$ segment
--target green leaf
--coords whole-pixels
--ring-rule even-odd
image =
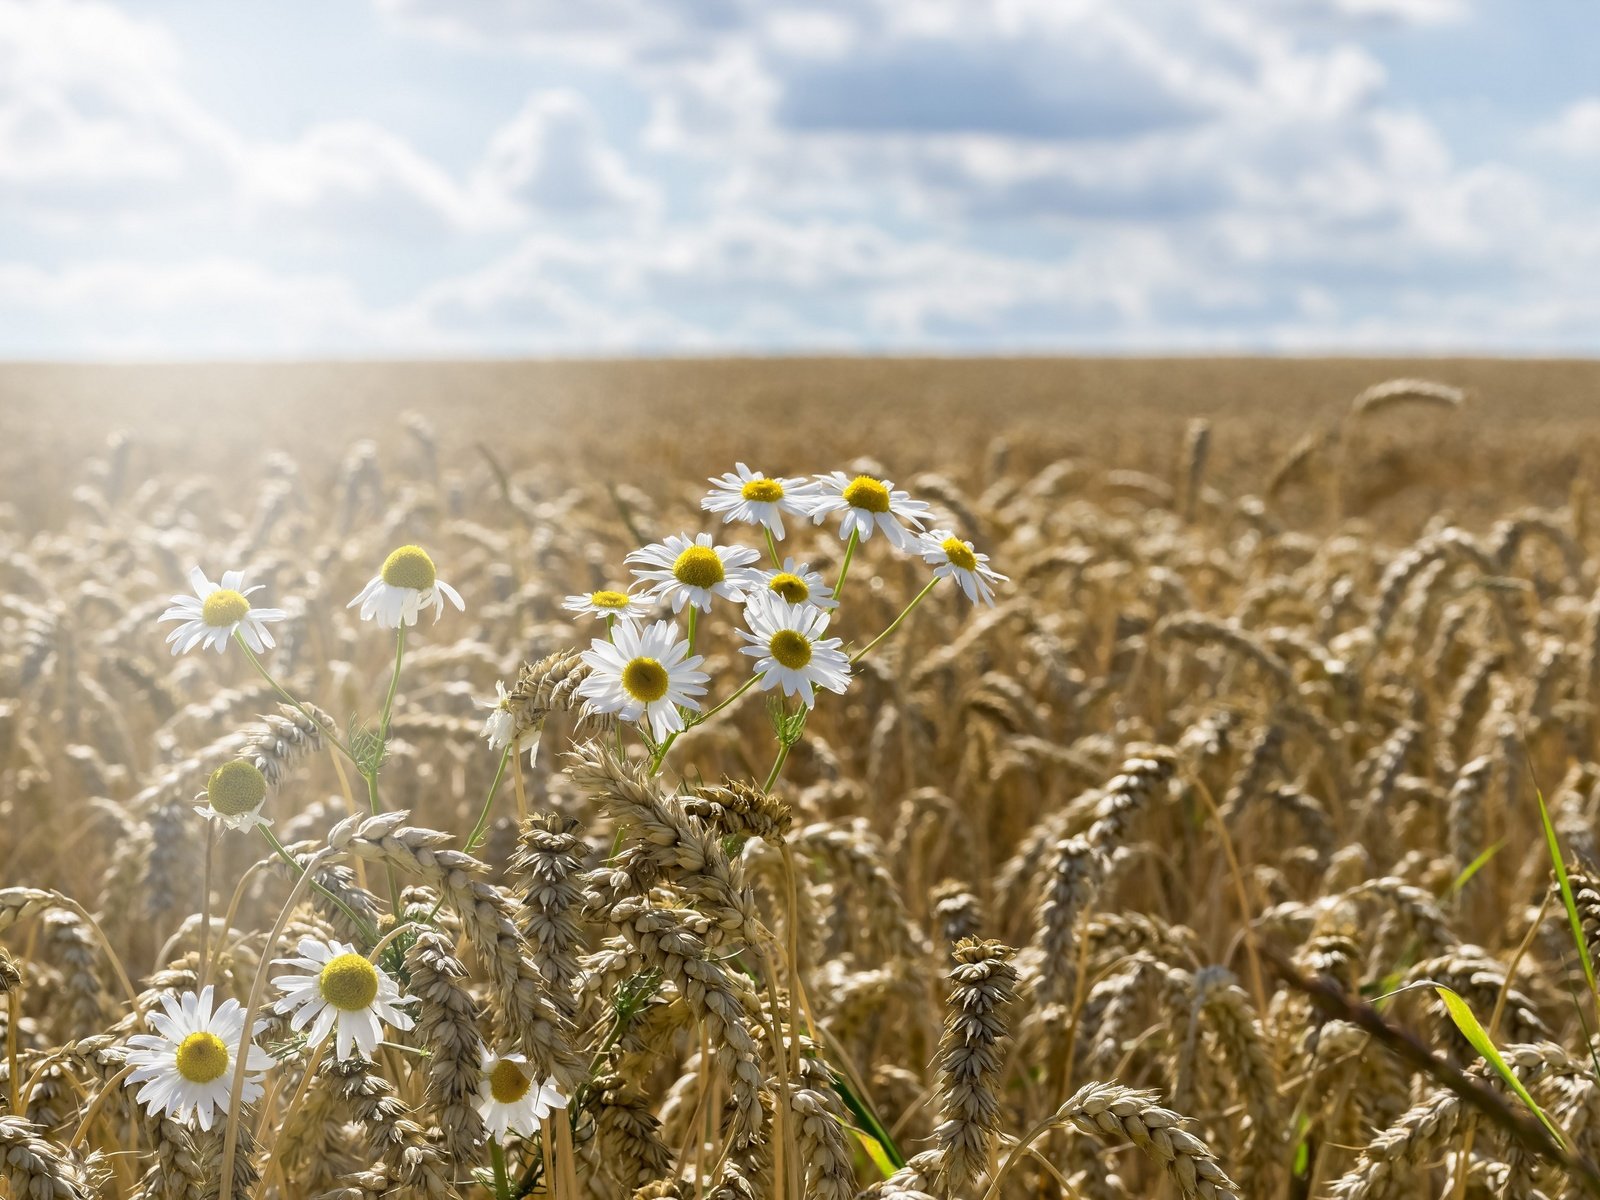
[[[1535,784],[1535,795],[1548,849],[1564,906],[1568,916],[1569,924],[1591,994],[1600,1002],[1600,993],[1596,989],[1596,975],[1588,950],[1568,875],[1565,868],[1557,834],[1554,828],[1541,790]]]
[[[880,1142],[874,1137],[862,1130],[853,1126],[844,1126],[851,1131],[860,1142],[864,1150],[885,1180],[896,1174],[897,1168]]]
[[[857,1096],[846,1080],[838,1072],[830,1070],[829,1075],[834,1088],[860,1126],[854,1131],[863,1138],[864,1146],[868,1137],[875,1143],[889,1165],[887,1169],[879,1162],[879,1170],[885,1170],[885,1179],[905,1164],[905,1160],[891,1136],[862,1097]],[[868,1155],[872,1155],[872,1147],[867,1147]]]
[[[1446,896],[1452,896],[1458,893],[1474,875],[1478,873],[1497,853],[1504,846],[1504,840],[1496,842],[1477,856],[1456,878],[1450,885],[1446,892]]]
[[[1475,1050],[1487,1061],[1544,1126],[1562,1149],[1567,1149],[1566,1139],[1511,1071],[1488,1035],[1463,998],[1453,990],[1443,985],[1431,984],[1443,1002],[1452,1020]]]

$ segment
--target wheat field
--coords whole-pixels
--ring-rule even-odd
[[[21,1197],[469,1197],[998,1200],[1002,1197],[1525,1198],[1600,1195],[1600,844],[1600,501],[1600,365],[1555,362],[1200,360],[640,362],[0,369],[0,1103],[0,1186]],[[701,506],[737,462],[788,480],[784,538]]]

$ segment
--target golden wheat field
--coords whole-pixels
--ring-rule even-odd
[[[1600,365],[1552,361],[856,360],[244,367],[4,367],[0,386],[0,1184],[15,1198],[443,1197],[746,1200],[1113,1198],[1549,1198],[1600,1195],[1600,497]]]

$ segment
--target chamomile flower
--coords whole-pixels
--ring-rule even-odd
[[[519,752],[524,743],[528,747],[530,767],[536,765],[542,727],[542,722],[519,728],[518,714],[513,709],[513,698],[502,681],[496,680],[497,698],[485,720],[483,734],[493,752],[502,752],[515,741]]]
[[[620,617],[638,621],[648,614],[653,605],[648,596],[616,590],[603,589],[591,593],[570,595],[565,598],[562,608],[578,617],[587,614],[600,619]]]
[[[253,1043],[253,1036],[265,1030],[267,1022],[257,1021],[250,1040],[245,1037],[245,1012],[235,999],[227,999],[213,1011],[213,988],[208,985],[198,993],[164,993],[159,997],[164,1012],[149,1011],[146,1018],[156,1033],[131,1035],[126,1061],[134,1070],[126,1077],[125,1086],[141,1085],[137,1097],[151,1115],[163,1114],[182,1124],[195,1123],[202,1131],[211,1129],[217,1111],[228,1114],[236,1053],[245,1055],[245,1074],[240,1102],[253,1103],[262,1093],[261,1075],[273,1065],[272,1057]]]
[[[300,968],[311,973],[278,975],[272,982],[286,994],[276,1002],[275,1011],[292,1014],[290,1027],[297,1032],[309,1026],[308,1045],[315,1046],[336,1030],[336,1060],[345,1060],[353,1047],[370,1060],[381,1037],[383,1021],[399,1030],[411,1030],[414,1019],[398,1007],[415,1001],[402,995],[389,975],[347,944],[335,941],[325,943],[306,936],[296,944],[300,957],[274,960],[276,964]]]
[[[689,654],[689,642],[679,639],[676,624],[661,620],[642,628],[626,623],[617,624],[612,642],[596,638],[581,656],[591,671],[576,690],[594,712],[615,713],[627,721],[647,720],[654,738],[659,742],[684,727],[679,705],[697,711],[709,676],[698,669],[703,657]]]
[[[760,572],[765,592],[795,604],[809,604],[817,608],[830,609],[837,607],[838,603],[833,597],[833,589],[825,582],[821,573],[810,569],[809,564],[799,563],[792,557],[785,557],[781,570]],[[748,596],[761,595],[762,591],[751,591]]]
[[[535,1083],[533,1072],[525,1056],[519,1053],[493,1054],[485,1047],[481,1052],[482,1081],[479,1090],[478,1110],[489,1133],[502,1140],[509,1131],[528,1138],[538,1131],[540,1122],[554,1110],[567,1108],[568,1098],[560,1092],[553,1077],[540,1084]]]
[[[709,480],[714,489],[701,500],[701,507],[710,512],[723,514],[724,523],[735,521],[764,526],[779,540],[786,536],[781,515],[786,512],[798,516],[809,516],[815,495],[815,485],[802,478],[768,477],[760,472],[752,472],[744,463],[738,462],[735,471]]]
[[[438,577],[431,557],[420,546],[406,545],[395,549],[386,559],[380,571],[346,607],[360,606],[361,620],[376,620],[381,627],[398,628],[402,622],[408,626],[415,626],[420,609],[433,606],[436,620],[443,614],[446,597],[460,611],[464,611],[464,603],[456,590]]]
[[[243,571],[225,571],[219,582],[213,583],[197,565],[188,573],[194,596],[179,594],[171,596],[171,605],[158,620],[183,622],[166,638],[174,654],[186,653],[197,645],[222,653],[237,630],[251,649],[259,653],[275,644],[266,624],[286,619],[287,613],[280,609],[253,607],[247,597],[264,585],[245,588]]]
[[[1007,577],[988,567],[989,556],[975,552],[971,543],[964,541],[948,530],[937,529],[921,535],[917,548],[927,563],[935,565],[934,576],[954,579],[974,605],[984,604],[993,607],[994,593],[991,582],[1008,581]]]
[[[205,792],[196,798],[207,801],[194,809],[197,813],[235,830],[271,824],[271,820],[260,816],[268,790],[266,776],[253,762],[242,759],[224,763],[209,775]]]
[[[741,648],[741,653],[755,657],[762,691],[780,686],[785,695],[799,695],[808,708],[814,706],[814,686],[842,694],[849,685],[850,665],[838,638],[823,639],[831,614],[808,604],[795,604],[774,595],[746,605],[745,612],[750,631],[740,630],[739,635],[751,644]]]
[[[682,535],[670,535],[663,542],[650,545],[626,555],[626,562],[642,564],[633,571],[640,580],[653,581],[647,596],[653,600],[669,600],[674,613],[681,612],[686,603],[702,611],[708,611],[715,596],[742,602],[746,589],[760,585],[759,574],[749,566],[759,558],[759,551],[747,547],[714,545],[710,534],[701,533],[693,541]]]
[[[865,475],[847,476],[842,472],[836,471],[818,477],[819,494],[812,504],[812,518],[818,524],[831,513],[844,513],[839,536],[846,541],[855,533],[861,542],[869,540],[875,530],[881,530],[890,544],[904,551],[914,549],[916,532],[922,531],[924,519],[931,517],[931,508],[924,502],[911,499],[907,492],[894,489],[892,482]]]

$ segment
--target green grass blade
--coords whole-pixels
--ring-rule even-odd
[[[1600,1002],[1600,994],[1596,988],[1596,975],[1584,936],[1571,885],[1563,860],[1558,837],[1551,820],[1541,790],[1535,785],[1535,794],[1549,854],[1574,940],[1591,994]]]
[[[1463,887],[1493,858],[1504,845],[1504,840],[1496,842],[1484,851],[1462,870],[1460,874],[1453,880],[1446,892],[1446,896],[1452,896],[1460,892]]]
[[[839,1073],[830,1071],[831,1080],[836,1091],[860,1126],[857,1132],[867,1134],[886,1157],[892,1169],[886,1173],[886,1177],[905,1165],[906,1161],[888,1132],[867,1103],[853,1091],[849,1084]],[[866,1151],[877,1161],[870,1145]]]
[[[1444,985],[1431,984],[1445,1005],[1452,1020],[1471,1045],[1494,1069],[1543,1125],[1561,1147],[1566,1150],[1568,1144],[1565,1138],[1512,1072],[1489,1036],[1460,995]]]

